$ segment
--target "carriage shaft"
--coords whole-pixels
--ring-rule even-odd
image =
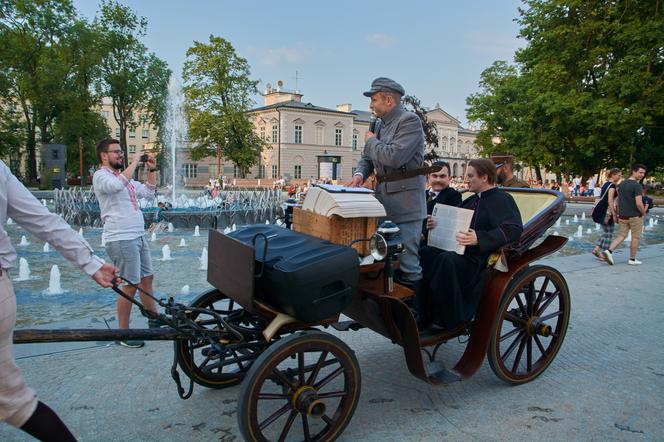
[[[54,329],[26,329],[14,331],[14,344],[38,343],[59,342],[94,341],[146,340],[185,340],[189,338],[182,333],[170,328],[162,328],[158,329],[64,329],[60,330]]]

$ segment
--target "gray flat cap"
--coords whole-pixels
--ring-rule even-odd
[[[403,87],[398,83],[391,79],[384,77],[380,77],[373,80],[371,86],[371,90],[363,93],[364,96],[370,97],[374,94],[378,92],[389,92],[396,93],[402,96],[405,95],[405,91]]]

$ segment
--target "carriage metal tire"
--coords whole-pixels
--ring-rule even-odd
[[[545,371],[554,359],[562,346],[565,337],[569,322],[571,306],[569,289],[563,276],[559,271],[552,267],[544,265],[533,265],[526,268],[517,273],[503,294],[497,312],[497,317],[492,332],[487,355],[491,369],[498,378],[511,385],[520,385],[532,381]],[[558,336],[553,346],[543,360],[538,360],[536,366],[530,371],[518,376],[506,368],[499,353],[500,349],[498,344],[507,309],[516,294],[526,282],[543,276],[549,278],[560,291],[559,300],[562,304],[563,313],[561,319],[557,325]]]
[[[174,341],[174,349],[178,362],[179,366],[185,374],[197,384],[207,388],[220,389],[231,387],[241,383],[246,373],[246,372],[229,373],[224,375],[220,375],[214,378],[204,376],[200,371],[193,368],[192,363],[187,346],[188,341]],[[203,307],[228,297],[217,289],[211,289],[196,297],[189,306],[196,307]]]
[[[292,350],[305,343],[309,343],[315,346],[318,342],[331,347],[349,360],[352,371],[351,376],[351,386],[355,388],[350,392],[352,396],[341,420],[331,434],[316,439],[312,438],[311,441],[333,441],[339,437],[352,419],[359,400],[361,388],[361,379],[360,368],[354,352],[348,345],[334,335],[317,329],[307,329],[292,334],[277,341],[260,354],[249,369],[241,386],[238,398],[238,426],[245,441],[267,441],[264,435],[255,433],[256,429],[252,428],[252,421],[254,409],[253,397],[258,395],[271,367],[277,367],[281,361],[294,356],[297,352]]]

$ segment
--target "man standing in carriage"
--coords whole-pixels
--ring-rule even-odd
[[[374,116],[379,119],[365,135],[365,146],[354,176],[348,185],[359,188],[374,172],[376,180],[376,197],[384,206],[388,219],[396,223],[400,230],[404,252],[399,255],[401,274],[401,281],[409,285],[416,285],[421,278],[421,270],[418,253],[422,227],[422,220],[426,218],[425,180],[423,168],[424,146],[424,134],[421,121],[417,115],[404,109],[401,104],[401,99],[405,93],[404,88],[392,79],[380,77],[372,81],[371,89],[363,94],[371,99],[370,108]]]

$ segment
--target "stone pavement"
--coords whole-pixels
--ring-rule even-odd
[[[591,255],[558,257],[541,261],[561,270],[569,285],[572,299],[572,313],[569,330],[561,351],[548,370],[533,382],[517,387],[510,387],[496,378],[486,363],[472,379],[435,389],[409,375],[401,349],[375,333],[368,331],[338,333],[355,351],[362,370],[362,395],[353,419],[339,440],[349,441],[508,440],[664,440],[664,329],[659,322],[664,318],[664,294],[663,290],[664,244],[640,249],[639,258],[645,263],[639,267],[628,266],[625,246],[615,253],[617,265],[610,267],[595,260]],[[62,353],[48,354],[48,347],[38,347],[40,355],[23,351],[19,362],[30,385],[37,390],[41,399],[56,409],[81,441],[240,441],[236,420],[238,386],[223,390],[210,390],[197,386],[190,400],[179,400],[169,373],[172,356],[172,343],[154,342],[139,350],[83,342]],[[461,353],[464,346],[455,342],[444,346],[438,354],[449,367]],[[19,431],[0,424],[0,440],[29,440]]]

